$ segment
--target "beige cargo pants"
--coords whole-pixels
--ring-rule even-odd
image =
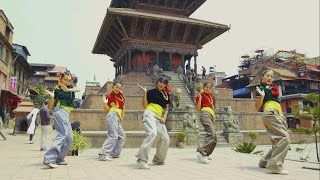
[[[267,133],[270,137],[271,141],[273,144],[272,148],[267,154],[267,155],[262,158],[259,163],[259,167],[264,168],[266,168],[272,171],[278,171],[283,169],[284,160],[287,154],[289,149],[289,145],[290,141],[285,122],[284,118],[280,116],[278,112],[276,110],[272,109],[266,109],[262,115],[262,119],[267,131]]]

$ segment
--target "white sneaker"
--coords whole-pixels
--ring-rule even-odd
[[[137,163],[141,169],[150,169],[150,168],[146,162],[142,160],[139,159],[138,158]]]
[[[108,155],[99,155],[99,160],[104,161],[112,161],[112,158]]]
[[[277,174],[284,175],[288,175],[288,171],[286,170],[270,170],[268,169],[271,174]]]
[[[57,164],[53,163],[45,163],[43,164],[51,168],[57,168],[59,166]]]
[[[199,151],[197,154],[197,158],[199,159],[201,163],[208,164],[209,162],[207,156],[203,156]]]
[[[29,141],[26,143],[30,144],[34,144],[34,142],[33,141]]]

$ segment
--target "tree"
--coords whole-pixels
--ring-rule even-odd
[[[317,157],[318,162],[320,162],[319,156],[319,152],[318,143],[317,134],[320,133],[320,129],[319,125],[320,119],[320,95],[317,93],[312,93],[302,96],[302,98],[307,100],[311,102],[312,104],[312,106],[308,104],[308,105],[301,107],[298,108],[303,111],[301,112],[303,113],[294,113],[294,117],[297,118],[302,118],[307,120],[311,120],[314,122],[313,127],[309,128],[308,129],[309,133],[310,131],[314,134],[315,138],[316,149]]]
[[[45,92],[45,89],[43,85],[40,84],[38,85],[34,88],[35,91],[39,93],[39,95],[34,95],[32,98],[34,106],[40,109],[42,107],[44,100],[46,100],[50,99],[49,95]]]

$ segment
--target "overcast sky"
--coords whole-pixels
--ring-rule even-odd
[[[231,25],[231,30],[214,39],[199,50],[198,65],[199,70],[202,65],[206,67],[216,65],[217,71],[225,71],[228,76],[236,74],[240,60],[240,56],[251,53],[260,48],[270,51],[283,50],[296,50],[301,53],[305,53],[309,57],[319,56],[319,0],[208,0],[190,17],[228,25]],[[14,33],[13,42],[27,47],[31,54],[28,60],[31,63],[47,63],[65,66],[79,77],[78,85],[81,89],[81,93],[77,93],[78,98],[84,93],[85,81],[92,81],[95,73],[96,79],[102,84],[114,78],[114,68],[108,56],[91,54],[97,36],[107,9],[110,4],[110,0],[57,0],[53,1],[45,0],[0,0],[0,7],[5,13],[14,27]]]

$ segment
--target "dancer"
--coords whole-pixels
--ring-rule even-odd
[[[197,156],[200,161],[201,162],[205,164],[209,163],[208,159],[212,159],[207,157],[211,155],[217,144],[217,140],[216,131],[214,124],[215,124],[214,111],[214,97],[212,93],[213,84],[208,82],[204,82],[203,89],[201,93],[197,92],[196,103],[196,111],[201,111],[200,120],[201,123],[204,128],[206,135],[202,144],[198,146],[197,151]]]
[[[147,163],[148,161],[148,156],[152,145],[157,136],[160,136],[158,143],[157,141],[156,153],[152,161],[153,165],[163,165],[166,157],[170,142],[170,140],[165,124],[168,112],[169,97],[165,89],[168,83],[167,77],[161,76],[158,80],[155,88],[147,91],[146,87],[143,87],[138,84],[138,86],[144,90],[144,96],[143,94],[142,104],[145,109],[143,116],[142,122],[145,128],[146,132],[146,137],[143,142],[136,156],[138,158],[137,163],[141,169],[148,169],[150,168]]]
[[[104,106],[104,110],[108,113],[106,117],[106,123],[108,130],[108,138],[105,140],[99,153],[99,160],[106,161],[111,161],[113,157],[114,158],[118,158],[125,143],[126,136],[124,131],[121,125],[120,121],[123,120],[124,114],[125,102],[125,98],[124,94],[121,90],[122,86],[121,82],[115,81],[113,84],[112,88],[112,92],[106,96],[103,96]]]
[[[273,145],[271,150],[269,151],[267,155],[262,158],[259,163],[259,167],[263,168],[267,168],[271,173],[282,174],[288,174],[288,171],[283,169],[284,160],[288,152],[290,140],[289,139],[289,135],[285,124],[285,120],[281,109],[279,95],[278,87],[275,85],[273,85],[274,77],[273,71],[268,69],[264,71],[261,75],[260,85],[256,87],[256,103],[255,105],[258,111],[263,107],[263,112],[262,119],[267,131]]]
[[[52,144],[52,147],[44,154],[44,158],[43,163],[51,168],[56,168],[60,165],[67,165],[67,163],[64,159],[68,153],[72,145],[73,139],[73,134],[70,122],[70,114],[73,109],[73,101],[75,98],[75,92],[81,91],[76,87],[71,84],[72,80],[72,76],[69,71],[64,73],[58,74],[59,78],[59,82],[58,86],[53,93],[47,90],[46,91],[51,97],[49,104],[49,109],[54,111],[52,113],[54,120],[54,127],[57,131],[57,135]],[[55,109],[54,106],[55,102],[56,104]]]

